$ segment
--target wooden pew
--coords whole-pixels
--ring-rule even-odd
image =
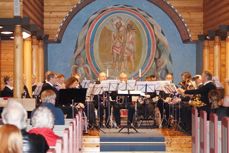
[[[58,139],[56,142],[55,149],[56,153],[62,153],[63,151],[63,143],[62,139]]]
[[[63,133],[64,133],[63,136],[63,153],[69,153],[69,130],[70,129],[66,128]]]
[[[52,148],[50,149],[45,153],[56,153],[56,150],[54,148]]]
[[[229,151],[229,117],[224,117],[222,120],[221,133],[222,131],[222,153],[228,153]]]
[[[218,153],[218,119],[217,115],[212,113],[211,115],[210,113],[210,124],[209,128],[210,130],[209,135],[210,153]]]
[[[200,153],[207,153],[207,132],[208,134],[207,130],[208,132],[207,127],[207,113],[205,111],[201,111],[200,114]]]
[[[196,108],[193,108],[192,111],[192,153],[198,153],[199,151],[199,145],[198,147],[199,141],[199,135],[198,128],[199,130],[198,112]]]

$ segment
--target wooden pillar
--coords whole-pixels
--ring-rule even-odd
[[[220,38],[219,36],[215,36],[214,49],[214,76],[216,76],[219,80],[220,78]]]
[[[43,40],[39,40],[38,51],[38,58],[39,66],[38,70],[39,68],[38,80],[39,82],[43,82],[44,80],[44,47]]]
[[[38,78],[38,72],[39,74],[38,66],[39,68],[38,57],[38,41],[36,37],[37,36],[32,36],[32,72],[35,77]]]
[[[226,61],[226,80],[225,89],[225,93],[224,106],[228,106],[229,108],[229,32],[227,33],[226,44],[226,59],[225,57]]]
[[[207,40],[204,41],[203,56],[203,71],[208,70],[209,70],[209,47],[210,49],[209,45],[209,41]]]
[[[24,82],[28,89],[30,96],[32,95],[32,46],[31,37],[30,37],[24,40],[24,81],[26,82]]]
[[[14,43],[15,43],[14,48],[14,56],[15,54],[14,61],[14,79],[13,77],[14,83],[14,97],[17,98],[21,98],[21,95],[23,91],[23,42],[22,33],[22,29],[21,25],[17,25],[15,26]]]

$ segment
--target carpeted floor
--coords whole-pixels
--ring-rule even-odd
[[[120,131],[117,129],[101,129],[105,132],[100,132],[100,151],[103,152],[114,151],[112,152],[119,151],[143,151],[147,152],[158,151],[165,151],[165,140],[163,135],[158,130],[154,129],[138,129],[138,133],[137,134],[134,130],[130,130],[130,134],[127,133],[127,129],[125,129],[119,133],[118,131]]]

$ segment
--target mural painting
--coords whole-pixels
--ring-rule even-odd
[[[161,28],[153,18],[145,12],[137,8],[128,6],[118,5],[105,8],[95,13],[88,19],[78,37],[76,44],[74,53],[73,66],[76,67],[78,72],[82,78],[92,79],[96,78],[99,72],[106,71],[110,78],[115,78],[122,72],[127,73],[130,78],[135,78],[139,77],[139,70],[142,76],[155,75],[160,79],[164,77],[165,73],[172,72],[172,61],[168,42]]]

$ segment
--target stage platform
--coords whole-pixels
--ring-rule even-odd
[[[119,134],[119,129],[101,129],[106,133],[100,132],[100,152],[151,152],[165,152],[166,150],[165,143],[165,139],[163,135],[161,134],[159,130],[153,129],[138,129],[138,133],[137,133],[132,129],[130,129],[130,134],[127,133],[127,129],[125,129],[120,133]]]

